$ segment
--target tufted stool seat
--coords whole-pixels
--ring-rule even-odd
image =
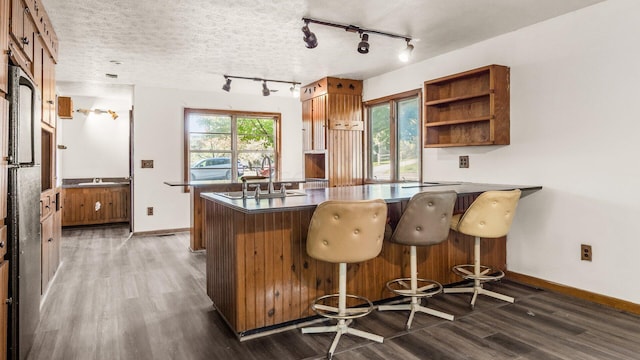
[[[467,287],[444,288],[444,293],[473,293],[470,305],[473,310],[478,294],[482,294],[513,303],[515,298],[484,289],[482,283],[489,281],[495,281],[504,277],[504,272],[498,269],[480,265],[480,238],[498,238],[504,236],[509,232],[520,196],[522,192],[517,189],[509,191],[488,191],[480,194],[464,213],[453,216],[451,222],[451,229],[463,234],[475,236],[473,264],[456,265],[452,271],[467,280],[473,280],[473,286]]]
[[[415,313],[422,312],[449,320],[454,320],[452,315],[420,305],[422,299],[431,297],[442,292],[443,286],[436,281],[418,278],[417,265],[417,246],[431,246],[445,241],[448,237],[451,219],[457,195],[453,190],[445,192],[424,192],[415,194],[410,200],[397,225],[390,240],[395,243],[410,246],[410,277],[391,280],[386,284],[387,288],[395,294],[412,298],[410,304],[382,305],[377,308],[381,311],[392,310],[411,310],[406,326],[406,330],[410,329]]]
[[[339,264],[339,289],[338,294],[328,295],[317,298],[310,307],[319,315],[338,320],[337,325],[310,327],[302,328],[302,333],[314,333],[337,332],[327,355],[328,359],[332,357],[342,334],[350,334],[382,343],[383,337],[349,327],[354,318],[365,316],[373,311],[374,307],[370,300],[360,296],[346,294],[346,285],[347,263],[358,263],[374,258],[381,252],[383,243],[387,212],[387,205],[382,199],[362,201],[326,201],[318,205],[311,218],[307,238],[307,253],[310,257],[323,261]],[[358,299],[364,306],[346,308],[346,298]],[[338,307],[331,306],[330,301],[338,299]]]

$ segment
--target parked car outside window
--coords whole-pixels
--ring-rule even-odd
[[[231,159],[227,157],[219,157],[217,158],[211,158],[203,159],[195,163],[190,169],[191,180],[230,180],[232,168],[231,163]],[[238,172],[238,176],[242,176],[244,172],[244,167],[238,160],[237,166]]]

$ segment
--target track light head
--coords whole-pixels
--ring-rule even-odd
[[[367,54],[369,51],[368,34],[365,33],[361,35],[361,40],[359,44],[358,43],[358,47],[357,51],[362,54]]]
[[[230,87],[231,83],[232,80],[226,77],[225,76],[226,82],[223,86],[222,88],[223,90],[228,92],[230,91]]]
[[[407,47],[401,51],[399,55],[399,59],[403,62],[408,62],[411,56],[414,47],[411,43],[410,45],[410,40],[407,40]]]
[[[316,48],[318,44],[317,39],[314,33],[309,30],[307,23],[304,23],[306,24],[302,27],[302,31],[304,35],[303,39],[305,43],[307,48],[311,49]]]
[[[295,98],[299,98],[300,96],[300,89],[296,84],[292,84],[291,88],[290,89],[291,92],[293,97]]]
[[[267,85],[266,81],[263,81],[263,87],[262,92],[263,96],[269,96],[271,92]]]

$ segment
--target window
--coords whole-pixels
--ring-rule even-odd
[[[370,101],[364,103],[367,117],[367,180],[375,182],[420,181],[421,175],[421,133],[420,90],[416,90]]]
[[[279,171],[278,163],[280,114],[193,109],[185,109],[185,164],[184,177],[185,181],[196,180],[228,180],[237,181],[240,176],[249,175],[275,176]]]

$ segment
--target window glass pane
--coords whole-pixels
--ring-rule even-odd
[[[198,114],[191,114],[189,117],[189,131],[192,133],[196,132],[203,133],[231,133],[231,117],[227,115]]]
[[[239,117],[237,120],[238,150],[273,150],[275,145],[275,121],[271,118],[249,118]]]
[[[420,133],[420,126],[417,97],[397,102],[397,117],[398,139],[397,143],[398,159],[398,180],[406,180],[415,181],[419,180],[419,172],[420,166],[419,161],[420,157],[421,145],[419,137]]]
[[[275,177],[276,167],[275,157],[273,152],[242,152],[238,154],[238,161],[242,166],[244,171],[244,175],[252,175],[269,176],[269,164],[267,160],[264,160],[265,156],[271,160],[271,175]]]
[[[190,171],[190,176],[192,180],[212,180],[231,179],[232,170],[231,161],[231,154],[227,153],[201,152],[191,152],[190,157],[191,162]]]
[[[370,137],[371,151],[370,162],[371,176],[373,180],[391,180],[391,141],[390,136],[391,132],[390,125],[390,107],[388,103],[371,107],[369,112],[371,128]]]
[[[193,152],[193,150],[231,150],[231,134],[190,134],[190,148]]]

